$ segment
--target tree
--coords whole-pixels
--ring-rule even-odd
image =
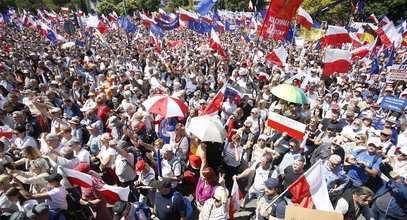
[[[316,17],[312,17],[319,22],[323,21],[327,21],[328,23],[332,23],[332,21],[337,20],[348,21],[350,17],[352,14],[352,9],[349,1],[343,1],[343,2],[328,10],[324,12],[323,12]],[[305,10],[310,14],[327,6],[337,1],[338,0],[321,0],[317,1],[309,0],[304,0],[304,1],[301,5],[304,9]]]
[[[115,11],[116,8],[114,4],[108,1],[104,0],[104,1],[99,2],[96,7],[96,12],[99,14],[108,14],[114,11]]]
[[[382,16],[380,15],[386,14],[391,20],[396,21],[407,16],[407,4],[406,0],[371,0],[365,2],[365,6],[364,13],[367,17],[368,16],[372,13],[373,13],[377,16]]]

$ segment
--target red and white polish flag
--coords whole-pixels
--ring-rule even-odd
[[[101,192],[104,196],[107,203],[112,204],[118,201],[127,201],[130,190],[129,187],[124,188],[110,185],[108,185],[100,179],[91,176],[91,175],[77,171],[65,168],[59,166],[58,168],[61,172],[60,173],[69,181],[71,185],[77,185],[82,187],[87,188],[93,187]]]
[[[64,13],[68,13],[69,12],[69,8],[65,7],[61,7],[61,10],[60,11]]]
[[[334,72],[343,73],[347,73],[351,64],[350,61],[352,55],[351,52],[344,50],[336,49],[332,49],[325,52],[324,59],[323,76],[329,76],[333,74]]]
[[[373,12],[368,18],[368,19],[373,20],[375,24],[379,23],[379,22],[375,15],[374,14]]]
[[[306,125],[304,124],[284,116],[273,112],[269,112],[267,124],[268,126],[277,130],[281,132],[286,132],[289,136],[299,140],[302,141],[305,133]]]
[[[240,208],[241,200],[243,199],[243,195],[239,188],[238,184],[236,179],[233,179],[233,186],[231,192],[230,204],[229,209],[229,219],[233,220],[234,218],[234,214],[235,212],[240,210]]]
[[[225,92],[226,90],[227,84],[225,83],[212,100],[208,105],[206,109],[200,114],[200,116],[207,115],[213,115],[217,113],[221,108],[223,100],[225,96]]]
[[[210,47],[211,48],[217,51],[220,55],[224,57],[225,60],[227,60],[226,56],[222,48],[220,40],[217,34],[212,27],[211,32]]]
[[[13,133],[13,129],[9,128],[11,127],[5,126],[0,126],[0,137],[5,137],[9,139],[12,139]]]
[[[281,67],[286,63],[286,60],[288,56],[288,54],[284,47],[285,46],[282,46],[277,49],[276,49],[270,54],[266,56],[266,59],[272,62],[278,66]]]
[[[368,44],[367,44],[355,49],[356,50],[351,51],[352,57],[351,55],[351,60],[355,59],[357,57],[363,58],[364,57],[370,52],[371,52],[376,44],[377,38],[375,41]]]
[[[293,195],[292,201],[294,205],[306,208],[312,208],[315,206],[316,210],[329,211],[334,211],[334,210],[329,198],[327,186],[324,178],[321,178],[322,168],[322,160],[320,160],[316,163],[307,171],[292,184],[287,188]]]
[[[379,35],[381,40],[383,44],[390,48],[391,48],[393,44],[394,42],[394,47],[397,48],[399,47],[403,40],[403,38],[402,36],[397,30],[393,23],[391,21],[385,25],[377,30],[377,34]]]
[[[341,27],[329,25],[328,28],[328,29],[323,39],[324,44],[329,45],[334,45],[340,47],[342,47],[342,44],[345,43],[351,43],[352,41],[351,37],[349,35],[348,31],[343,27]]]
[[[155,36],[151,31],[150,29],[150,31],[149,40],[151,44],[154,44],[156,46],[157,52],[161,54],[162,52],[160,48],[160,46],[158,42],[158,41]]]
[[[310,29],[313,24],[313,20],[311,16],[301,7],[300,6],[298,10],[297,23],[303,26],[308,29]]]

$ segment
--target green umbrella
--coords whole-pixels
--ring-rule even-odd
[[[293,103],[302,104],[306,104],[308,103],[308,99],[303,91],[299,88],[295,86],[287,84],[281,84],[277,86],[276,86],[271,89],[271,93],[279,98]]]

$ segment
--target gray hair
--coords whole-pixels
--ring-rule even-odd
[[[329,160],[332,160],[338,163],[341,163],[342,160],[340,156],[336,154],[332,154],[329,158]]]

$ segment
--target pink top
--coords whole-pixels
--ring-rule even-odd
[[[212,185],[206,185],[205,187],[205,181],[200,177],[197,185],[195,194],[196,198],[195,197],[196,201],[204,203],[206,200],[211,199],[215,192],[215,190],[219,185],[219,183],[217,182]]]

